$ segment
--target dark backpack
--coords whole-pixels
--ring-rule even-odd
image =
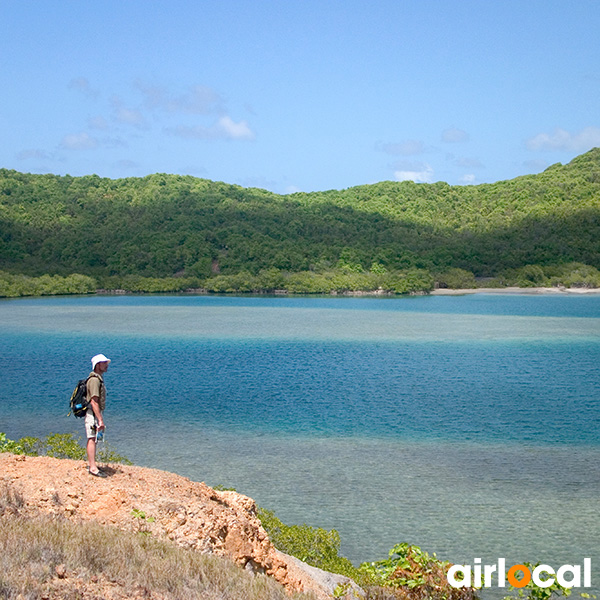
[[[90,403],[87,398],[87,383],[89,378],[79,380],[71,396],[70,403],[70,410],[69,415],[72,414],[76,417],[85,417]]]
[[[96,375],[90,375],[85,379],[79,380],[71,396],[70,403],[70,410],[69,415],[72,414],[76,417],[85,417],[88,408],[90,404],[90,402],[87,397],[87,383],[90,377],[94,376]],[[100,386],[104,385],[100,378]]]

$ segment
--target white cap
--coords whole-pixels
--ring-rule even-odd
[[[112,361],[103,354],[99,354],[92,357],[91,361],[92,363],[93,369],[95,369],[96,364],[100,362],[106,362],[110,363]]]

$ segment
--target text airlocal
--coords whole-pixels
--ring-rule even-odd
[[[487,587],[506,587],[507,583],[515,588],[523,588],[531,581],[540,588],[547,588],[552,586],[555,582],[566,588],[583,587],[591,587],[591,558],[585,558],[583,562],[583,568],[579,565],[564,564],[556,570],[545,564],[541,564],[532,569],[522,564],[515,564],[506,569],[506,562],[505,558],[499,558],[497,564],[489,565],[481,563],[481,559],[475,557],[473,565],[453,565],[449,568],[447,576],[449,585],[455,588],[470,587],[476,588]],[[456,579],[459,574],[462,579]],[[492,580],[496,580],[495,585]]]

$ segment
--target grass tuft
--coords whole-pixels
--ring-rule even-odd
[[[21,493],[15,490],[11,486],[4,484],[0,489],[0,517],[6,514],[18,514],[25,504],[25,500]]]

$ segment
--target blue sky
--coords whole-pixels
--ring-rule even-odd
[[[497,181],[540,171],[552,163],[565,162],[600,144],[600,3],[596,0],[200,0],[0,0],[0,137],[0,166],[25,172],[120,177],[143,176],[156,172],[185,174],[283,193],[344,188],[386,180],[442,181],[462,185]]]

